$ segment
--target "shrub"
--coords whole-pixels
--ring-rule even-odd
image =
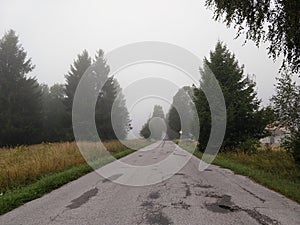
[[[292,153],[294,159],[297,166],[300,166],[300,130],[293,132],[290,137],[286,138],[283,143],[283,146]]]

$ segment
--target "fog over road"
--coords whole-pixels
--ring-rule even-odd
[[[169,179],[164,180],[165,173],[157,168],[155,174],[161,177],[162,182],[152,185],[136,187],[123,185],[114,182],[119,180],[123,182],[133,177],[122,173],[121,168],[108,179],[101,177],[95,172],[90,173],[40,198],[30,202],[0,217],[0,224],[6,225],[31,224],[59,224],[82,225],[89,224],[93,225],[100,224],[114,225],[135,224],[212,224],[284,224],[293,225],[300,224],[300,205],[258,184],[243,176],[237,175],[230,171],[211,165],[203,171],[198,170],[200,160],[193,156],[186,166]],[[162,160],[168,156],[180,159],[188,157],[189,153],[177,147],[172,141],[167,141],[162,144],[149,146],[123,158],[121,161],[137,165],[149,165]],[[114,162],[105,166],[102,170],[113,166]]]

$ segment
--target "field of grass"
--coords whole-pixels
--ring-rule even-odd
[[[296,165],[290,153],[287,152],[283,149],[277,148],[274,150],[263,148],[259,148],[255,153],[249,154],[241,152],[219,153],[213,162],[213,164],[230,169],[239,174],[247,176],[257,182],[284,195],[289,198],[294,200],[300,203],[300,169]],[[194,144],[189,142],[183,142],[180,146],[184,149],[190,151]],[[195,156],[201,159],[202,155],[200,151],[196,150],[194,153]]]
[[[42,196],[42,195],[71,181],[76,179],[85,174],[93,170],[86,162],[78,148],[76,143],[44,143],[36,145],[15,147],[10,149],[6,148],[0,149],[0,215],[21,205],[26,202]],[[135,151],[123,145],[118,141],[110,141],[104,143],[105,147],[116,158],[120,158],[129,154]],[[136,149],[141,148],[151,143],[144,140],[130,140],[130,145]],[[99,167],[113,161],[113,157],[103,157],[97,160],[97,166]]]

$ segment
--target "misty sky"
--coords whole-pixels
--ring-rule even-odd
[[[274,92],[274,84],[281,61],[274,62],[267,56],[265,43],[259,49],[250,41],[243,47],[244,38],[234,39],[236,34],[235,30],[227,28],[223,23],[215,22],[212,18],[213,12],[205,8],[203,0],[191,0],[187,1],[177,0],[152,1],[136,0],[117,1],[113,0],[91,0],[87,1],[79,0],[50,0],[46,1],[36,0],[0,0],[0,36],[10,29],[14,29],[17,33],[23,46],[37,68],[30,74],[36,77],[40,83],[52,84],[66,82],[64,77],[77,54],[87,49],[93,57],[99,47],[107,52],[120,46],[135,42],[150,40],[167,42],[178,45],[196,54],[200,58],[199,67],[202,63],[203,57],[208,56],[218,40],[225,42],[230,50],[235,53],[239,63],[245,65],[245,72],[255,76],[259,98],[263,98],[263,103],[267,104],[269,99]],[[154,76],[172,80],[179,87],[191,84],[189,80],[182,78],[179,73],[169,68],[159,68],[155,65],[135,66],[122,71],[116,75],[124,91],[125,95],[129,96],[130,84],[136,81],[141,75],[145,78]],[[132,122],[139,125],[155,102],[144,103],[140,107],[141,111],[134,108],[135,116],[140,118]],[[170,100],[178,89],[172,87],[165,97]],[[169,104],[161,103],[166,111]]]

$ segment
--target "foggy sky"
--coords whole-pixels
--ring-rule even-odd
[[[222,23],[212,20],[213,12],[204,6],[204,0],[191,0],[187,1],[177,0],[166,0],[162,1],[156,0],[147,1],[143,0],[106,0],[91,0],[87,1],[79,0],[50,0],[46,1],[34,0],[0,0],[0,36],[10,29],[15,29],[24,48],[28,53],[36,67],[30,75],[36,77],[40,83],[52,84],[65,82],[64,76],[78,54],[86,48],[93,57],[99,48],[107,52],[120,46],[134,42],[149,40],[169,42],[180,46],[194,53],[200,58],[199,65],[202,65],[202,60],[205,56],[209,56],[209,51],[213,49],[218,40],[225,42],[230,50],[234,52],[240,64],[244,64],[246,74],[255,74],[257,85],[258,96],[263,99],[264,105],[268,104],[268,100],[274,92],[274,84],[281,61],[274,62],[268,58],[265,43],[259,49],[250,41],[243,47],[244,37],[234,39],[237,31],[228,28]],[[129,84],[128,80],[134,79],[141,74],[148,76],[153,76],[155,72],[154,66],[150,74],[148,67],[136,67],[123,72],[117,76],[123,89]],[[162,68],[156,75],[162,77],[167,77],[177,72]],[[180,86],[190,84],[177,76],[172,76],[173,82]]]

